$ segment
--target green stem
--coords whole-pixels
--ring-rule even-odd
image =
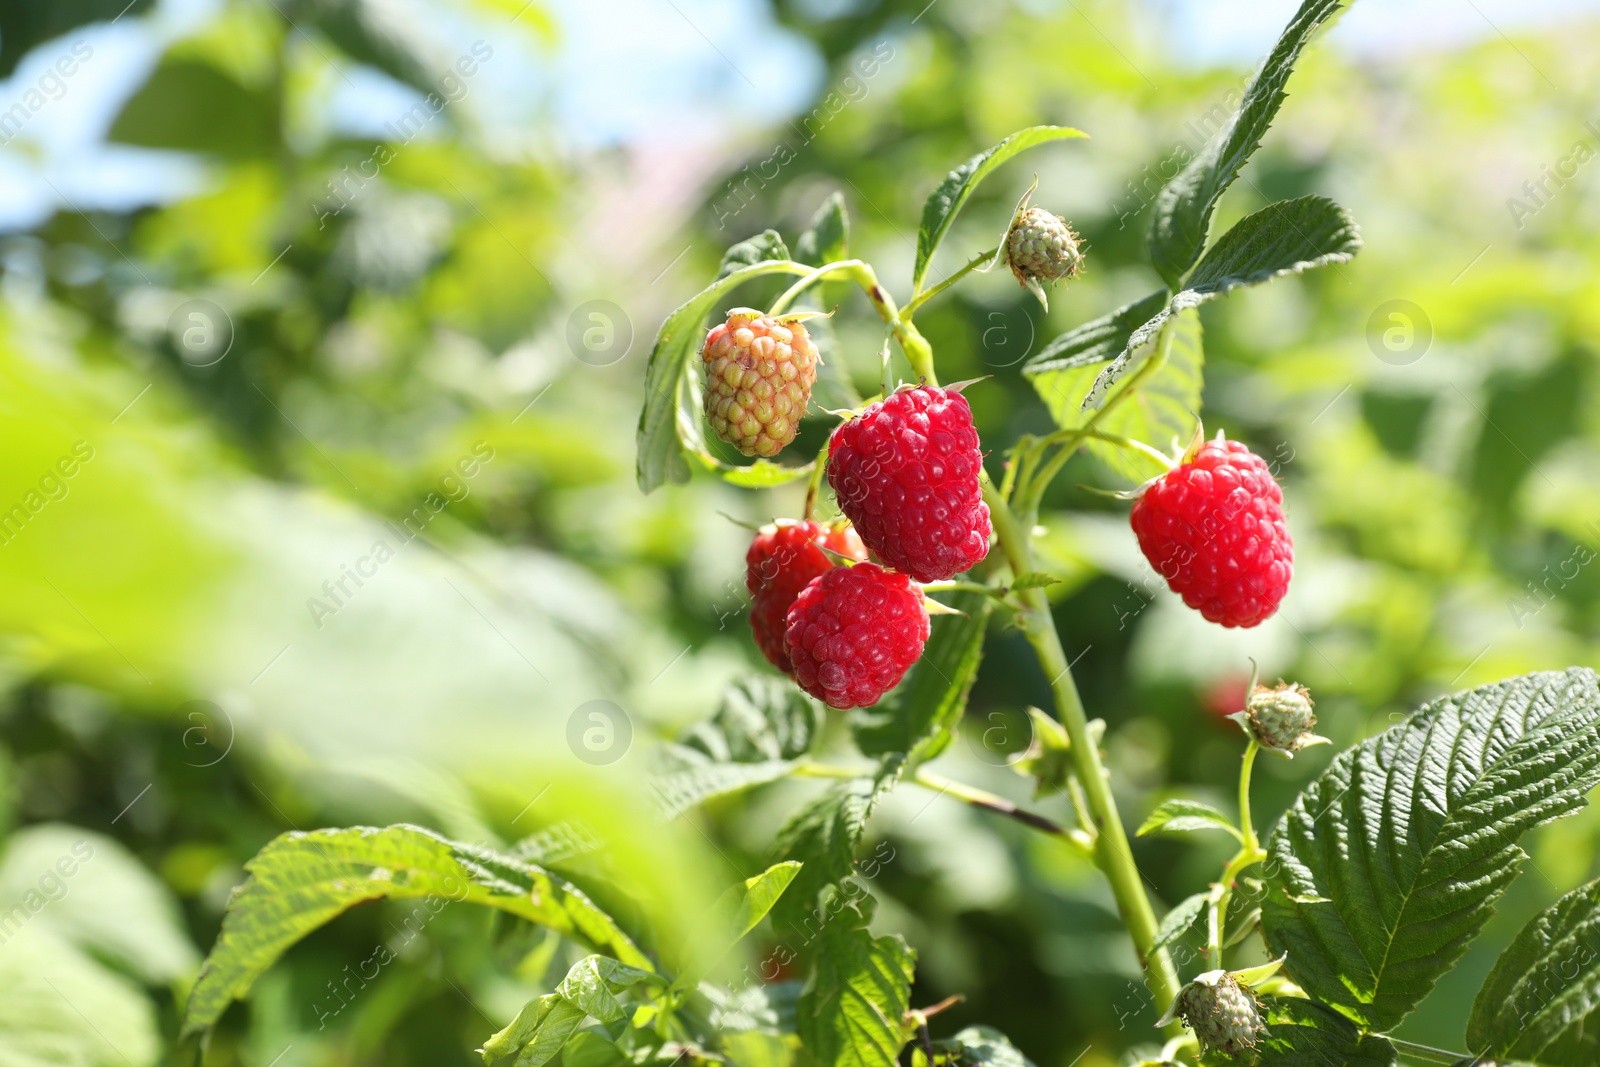
[[[1234,883],[1244,870],[1266,858],[1253,828],[1251,813],[1250,788],[1253,767],[1260,745],[1252,738],[1243,757],[1240,776],[1239,793],[1240,822],[1242,833],[1241,848],[1225,869],[1219,882],[1215,884],[1208,900],[1208,949],[1209,965],[1213,970],[1222,967],[1222,942]]]
[[[1239,789],[1240,824],[1244,839],[1243,843],[1245,851],[1260,851],[1259,841],[1253,829],[1251,812],[1250,789],[1253,766],[1260,747],[1255,739],[1251,737],[1242,760]]]
[[[1131,450],[1139,452],[1154,460],[1165,468],[1170,470],[1174,464],[1172,459],[1154,447],[1144,442],[1124,436],[1091,429],[1086,436]]]
[[[1064,827],[1045,817],[1021,808],[1007,799],[970,785],[919,768],[908,780],[919,786],[941,794],[946,794],[969,805],[1004,815],[1029,827],[1059,838],[1082,857],[1093,861],[1093,841],[1081,830]],[[806,762],[794,770],[796,776],[844,780],[870,778],[874,768],[858,769],[835,765]]]
[[[916,294],[903,311],[903,315],[909,319],[919,307],[954,284],[972,271],[993,260],[999,250],[998,246],[978,255],[931,288]]]
[[[1470,1061],[1473,1057],[1467,1053],[1449,1051],[1388,1036],[1387,1040],[1403,1055],[1424,1063],[1433,1064],[1451,1065],[1464,1061]]]
[[[829,446],[832,438],[826,441],[813,462],[813,469],[808,479],[802,518],[808,521],[812,520],[814,516],[815,506],[826,469]]]
[[[860,778],[870,778],[874,772],[874,768],[852,768],[835,765],[807,762],[796,767],[793,772],[796,776],[805,777],[846,780]]]
[[[922,584],[922,589],[926,592],[973,592],[996,598],[1003,598],[1007,590],[975,582],[952,580],[942,580]]]
[[[777,299],[768,314],[776,316],[783,313],[789,305],[807,286],[832,275],[845,275],[858,284],[881,317],[889,326],[905,354],[915,374],[930,384],[938,384],[934,370],[931,346],[910,321],[908,316],[903,316],[893,298],[879,282],[871,266],[861,260],[845,260],[824,265],[806,273]]]
[[[1137,368],[1125,381],[1123,387],[1110,397],[1082,426],[1057,432],[1044,439],[1046,443],[1060,439],[1063,447],[1034,476],[1027,486],[1019,486],[1017,498],[1024,514],[1031,518],[1036,515],[1042,494],[1085,438],[1096,435],[1098,424],[1127,398],[1135,394],[1147,379],[1159,371],[1167,363],[1173,337],[1169,327],[1162,327],[1156,353]],[[1163,463],[1171,462],[1162,456]]]
[[[1157,930],[1156,919],[1139,873],[1095,743],[1090,735],[1087,717],[1043,590],[1037,588],[1017,591],[1023,607],[1017,618],[1036,652],[1052,688],[1058,715],[1069,737],[1071,757],[1095,827],[1095,861],[1108,878],[1122,919],[1148,977],[1148,985],[1156,1003],[1165,1008],[1179,992],[1178,974],[1165,948],[1153,949]],[[983,488],[999,544],[1014,574],[1028,573],[1033,569],[1029,531],[1021,525],[990,480],[983,478]]]
[[[919,768],[910,779],[922,787],[951,796],[970,805],[1005,815],[1033,828],[1059,838],[1085,859],[1093,859],[1094,846],[1087,834],[1080,830],[1061,826],[1048,819],[1020,808],[1009,800],[969,785],[945,778],[930,771]]]
[[[813,269],[805,273],[778,297],[767,314],[774,317],[784,314],[792,302],[800,296],[808,287],[833,274],[848,273],[856,265],[865,266],[859,261],[848,260],[833,262]]]

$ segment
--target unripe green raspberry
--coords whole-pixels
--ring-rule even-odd
[[[1170,1013],[1182,1018],[1197,1037],[1205,1051],[1233,1055],[1255,1048],[1259,1037],[1266,1030],[1255,995],[1227,971],[1215,970],[1199,975],[1181,990]]]
[[[1313,733],[1316,721],[1309,691],[1301,685],[1279,683],[1277,687],[1256,686],[1248,699],[1246,711],[1249,733],[1264,747],[1291,754],[1322,740]]]
[[[1032,207],[1020,212],[1007,235],[1006,242],[1007,259],[1014,274],[1026,286],[1030,282],[1048,284],[1074,276],[1081,265],[1083,257],[1077,242],[1077,238],[1064,219],[1042,208]]]
[[[796,321],[782,321],[749,309],[734,309],[725,323],[710,330],[701,351],[707,375],[704,403],[705,414],[717,436],[748,456],[772,457],[793,441],[808,404],[819,355],[803,324]]]

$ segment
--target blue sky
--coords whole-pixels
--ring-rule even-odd
[[[510,151],[576,153],[649,136],[664,128],[706,139],[777,123],[804,109],[825,73],[806,41],[775,29],[761,0],[549,0],[561,32],[554,54],[540,47],[523,27],[508,24],[503,14],[491,16],[421,0],[386,0],[420,20],[446,60],[483,38],[497,49],[474,82],[468,108],[476,122]],[[207,19],[222,0],[161,0],[153,16],[90,27],[36,49],[0,87],[0,113],[26,98],[57,60],[79,41],[94,51],[53,98],[31,115],[21,134],[0,150],[0,231],[37,225],[59,206],[117,209],[183,196],[205,185],[205,165],[189,158],[104,144],[104,134],[123,103],[149,73],[165,46]],[[1387,0],[1354,4],[1330,36],[1330,46],[1377,54],[1446,47],[1600,11],[1598,0]],[[1159,0],[1167,30],[1195,63],[1254,63],[1297,7],[1299,0]],[[385,118],[405,112],[416,95],[379,74],[343,63],[320,79],[324,104],[310,137],[336,131],[377,135]],[[825,14],[852,0],[811,0],[814,11]],[[1024,0],[1043,11],[1064,7],[1070,0]],[[758,57],[747,45],[763,41]]]

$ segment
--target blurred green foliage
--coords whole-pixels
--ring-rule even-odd
[[[828,69],[806,114],[662,161],[659,144],[567,156],[502,142],[475,121],[471,64],[539,61],[562,46],[547,11],[479,0],[474,14],[509,26],[480,53],[443,56],[372,3],[229,0],[208,24],[174,42],[109,127],[117,142],[201,153],[209,180],[197,195],[128,213],[60,211],[32,232],[0,239],[0,507],[16,517],[0,539],[5,696],[0,712],[0,904],[32,915],[1,955],[0,1063],[155,1063],[243,862],[284,829],[415,820],[467,841],[551,843],[579,820],[610,847],[566,850],[559,869],[603,898],[606,878],[630,888],[604,905],[636,926],[681,934],[725,887],[762,869],[773,829],[818,787],[785,782],[662,824],[637,774],[651,742],[711,713],[729,677],[760,662],[743,629],[742,521],[797,513],[803,486],[745,493],[706,480],[640,497],[629,454],[647,340],[666,313],[711,278],[726,246],[773,226],[791,240],[834,192],[850,207],[850,248],[903,295],[922,201],[948,168],[1018,127],[1059,122],[1094,138],[1042,150],[985,185],[951,233],[935,279],[992,242],[1037,167],[1037,203],[1068,217],[1089,244],[1089,270],[1042,312],[1000,271],[930,305],[923,324],[948,380],[989,377],[968,392],[991,455],[1051,418],[1016,366],[1051,337],[1156,287],[1141,251],[1148,204],[1176,156],[1197,150],[1247,72],[1184,63],[1151,31],[1161,5],[876,2],[821,19],[814,4],[777,0],[777,17],[816,45]],[[1354,261],[1205,306],[1205,417],[1277,464],[1298,549],[1296,582],[1279,618],[1244,634],[1215,630],[1181,607],[1138,559],[1120,505],[1075,488],[1128,486],[1087,454],[1074,460],[1047,501],[1051,596],[1091,714],[1101,716],[1122,810],[1135,822],[1176,790],[1225,805],[1239,750],[1234,711],[1252,658],[1315,692],[1321,729],[1342,747],[1437,693],[1525,671],[1594,662],[1600,630],[1600,426],[1595,399],[1600,302],[1592,176],[1544,187],[1535,212],[1523,184],[1587,139],[1600,24],[1359,60],[1324,39],[1304,59],[1279,126],[1220,208],[1213,233],[1275,199],[1329,191],[1363,223],[1366,250]],[[1003,1030],[1040,1066],[1109,1064],[1151,1036],[1154,1015],[1102,881],[1073,856],[953,802],[893,794],[868,830],[895,858],[874,877],[878,930],[900,930],[920,952],[912,1005],[967,996],[935,1021],[935,1037],[981,1021]],[[329,984],[392,937],[399,905],[364,906],[296,947],[226,1016],[205,1063],[406,1064],[474,1063],[474,1047],[565,973],[577,950],[507,919],[449,906],[347,1007],[325,1020]],[[1449,1046],[1494,955],[1540,904],[1599,872],[1600,816],[1588,814],[1535,834],[1530,865],[1485,936],[1400,1033]],[[1030,736],[1026,705],[1047,703],[1046,683],[1019,634],[992,627],[951,773],[1022,800],[1027,783],[1002,765]],[[315,136],[321,85],[362,62],[442,102],[398,111],[381,137]],[[839,290],[840,313],[820,332],[837,397],[876,390],[880,328],[858,295]],[[1226,847],[1153,839],[1137,844],[1141,865],[1166,905],[1202,888]],[[17,5],[0,18],[0,66],[115,5]],[[573,760],[568,717],[595,698],[626,709],[634,741],[616,764]],[[569,315],[594,298],[619,306],[633,344],[613,363],[569,343]],[[1260,771],[1260,814],[1274,819],[1333,749]],[[232,344],[208,366],[172,314],[194,299]],[[36,910],[25,900],[80,841],[91,858]],[[100,1024],[91,1034],[47,995],[53,981]],[[24,1049],[2,1035],[26,1024],[58,1036]],[[815,419],[794,448],[814,452],[826,429]]]

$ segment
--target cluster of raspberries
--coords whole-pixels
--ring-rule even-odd
[[[838,426],[830,440],[826,477],[848,522],[826,527],[808,520],[782,520],[759,531],[746,556],[752,627],[762,653],[810,694],[837,709],[869,706],[897,684],[921,654],[931,629],[921,583],[945,580],[970,569],[987,555],[992,531],[989,508],[981,496],[982,457],[969,403],[957,390],[926,385],[899,390]],[[1243,445],[1217,437],[1142,489],[1131,511],[1132,526],[1144,555],[1187,604],[1224,627],[1254,627],[1275,612],[1292,576],[1292,545],[1283,517],[1281,491],[1265,463]],[[711,331],[701,352],[707,367],[706,413],[719,436],[750,454],[770,455],[793,440],[814,379],[817,353],[803,326],[740,309]]]
[[[752,596],[751,621],[757,643],[770,662],[791,674],[804,690],[835,708],[869,707],[897,683],[922,652],[931,627],[920,583],[945,579],[969,569],[987,555],[992,527],[979,482],[982,459],[969,405],[959,393],[930,385],[898,391],[840,426],[831,439],[826,474],[849,524],[826,528],[810,521],[784,521],[761,529],[747,553],[747,586]],[[867,562],[869,549],[878,562]]]

